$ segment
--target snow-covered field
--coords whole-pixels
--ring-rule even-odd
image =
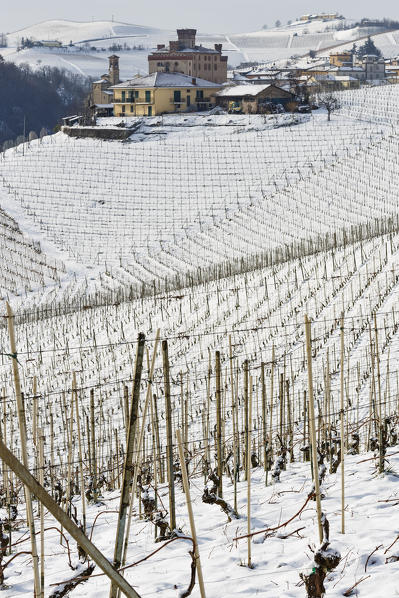
[[[246,501],[246,481],[238,484],[238,508],[240,519],[227,524],[227,518],[217,506],[203,504],[201,500],[203,485],[201,478],[193,478],[191,488],[206,594],[208,598],[223,596],[253,596],[301,598],[307,595],[298,573],[311,571],[313,555],[311,549],[318,545],[317,528],[314,503],[310,502],[300,516],[279,530],[255,536],[252,545],[253,570],[247,567],[247,540],[235,542],[234,537],[247,534]],[[373,460],[360,463],[373,455],[351,456],[346,460],[346,534],[340,534],[340,483],[338,474],[328,475],[325,483],[326,497],[321,503],[329,521],[331,546],[341,552],[342,560],[337,570],[328,575],[325,585],[328,597],[341,598],[346,591],[362,579],[354,596],[365,597],[397,596],[398,562],[385,562],[398,554],[397,544],[388,549],[397,537],[399,529],[395,522],[395,511],[398,498],[397,475],[376,476]],[[281,474],[281,483],[264,487],[265,474],[260,467],[252,471],[252,506],[251,529],[255,531],[278,526],[291,518],[305,502],[311,487],[310,464],[294,462]],[[186,540],[178,540],[163,549],[147,561],[127,570],[125,576],[141,596],[179,597],[189,584],[191,543]],[[105,506],[88,508],[88,521],[91,526],[97,514],[102,512],[93,529],[93,541],[110,559],[119,502],[117,492],[105,493]],[[60,543],[58,532],[49,530],[46,534],[46,587],[67,580],[77,574],[68,567],[67,550]],[[161,546],[154,541],[154,525],[139,518],[136,503],[127,560],[129,564],[138,561]],[[1,593],[6,598],[14,598],[31,595],[32,587],[26,554],[15,560],[6,577],[10,588]],[[73,590],[72,596],[94,598],[108,596],[109,586],[104,575],[90,580]],[[177,491],[177,522],[184,535],[191,536],[185,499],[179,484]],[[396,455],[389,460],[393,469],[398,470],[399,460]],[[232,489],[230,484],[225,491],[226,500],[232,502]],[[167,502],[167,487],[160,486],[160,497]],[[45,528],[56,524],[51,516],[46,515]],[[197,582],[192,595],[196,598],[200,595]],[[78,558],[73,554],[72,565],[78,565]],[[27,549],[29,542],[25,541],[19,549]],[[377,546],[377,551],[368,559]]]
[[[247,486],[241,466],[236,503],[240,518],[229,523],[219,507],[201,502],[208,467],[216,467],[216,351],[220,351],[223,450],[226,463],[223,479],[225,499],[233,505],[233,460],[244,458],[246,395],[252,398],[249,445],[262,466],[252,468],[251,531],[273,528],[290,519],[305,502],[311,487],[310,465],[302,460],[309,440],[304,407],[308,385],[304,315],[311,319],[313,377],[319,447],[325,454],[339,442],[340,404],[343,399],[348,447],[360,441],[359,455],[345,455],[346,534],[340,534],[340,471],[325,476],[322,505],[330,524],[331,547],[341,551],[342,561],[326,580],[327,596],[338,598],[359,582],[353,593],[363,598],[397,595],[397,530],[393,517],[397,496],[399,314],[398,124],[399,88],[390,86],[341,93],[341,108],[328,124],[324,111],[291,123],[286,116],[184,115],[147,119],[126,143],[71,139],[62,133],[7,151],[0,159],[0,209],[1,290],[14,307],[18,359],[27,422],[30,465],[37,473],[36,426],[45,428],[45,486],[50,490],[59,481],[65,493],[70,476],[77,521],[81,514],[77,420],[81,425],[84,484],[87,490],[93,471],[89,419],[94,415],[98,473],[104,474],[103,506],[87,505],[87,524],[96,545],[112,560],[126,431],[125,427],[139,331],[147,336],[138,420],[144,443],[134,451],[134,461],[142,466],[144,494],[158,488],[157,509],[168,511],[168,488],[160,479],[166,451],[165,388],[162,354],[158,345],[153,375],[149,370],[157,335],[168,341],[173,428],[183,432],[207,596],[306,596],[298,573],[313,569],[311,547],[318,546],[316,515],[313,500],[289,525],[251,542],[253,569],[247,567],[247,540],[233,541],[247,532]],[[180,596],[189,583],[191,542],[179,539],[124,573],[140,595]],[[2,431],[12,452],[21,455],[6,320],[0,318],[0,375]],[[77,574],[68,567],[66,549],[55,529],[45,532],[45,595],[50,597],[53,586]],[[135,497],[126,564],[135,563],[163,545],[154,542],[154,525],[140,517],[139,499]],[[5,598],[33,595],[30,554],[18,555],[5,570]],[[266,436],[276,464],[285,441],[292,456],[278,483],[263,473]],[[386,425],[387,455],[386,473],[377,475],[371,448],[377,441],[379,423]],[[21,497],[12,535],[15,550],[30,550]],[[72,595],[106,597],[110,589],[104,577],[94,577],[74,590]],[[190,536],[185,499],[177,480],[177,526]],[[7,500],[0,486],[1,518],[8,519]],[[71,541],[72,561],[77,564],[77,547]],[[46,512],[45,529],[55,523]],[[200,596],[197,583],[191,596]],[[144,397],[151,399],[145,413]]]
[[[129,142],[109,142],[71,138],[62,133],[7,151],[0,161],[1,188],[0,205],[4,210],[18,211],[18,222],[23,231],[46,243],[47,253],[66,263],[71,276],[93,279],[89,284],[97,290],[147,283],[215,264],[287,245],[341,228],[396,214],[397,170],[396,106],[399,100],[399,88],[391,86],[381,89],[366,89],[342,94],[342,108],[330,124],[322,110],[295,123],[290,116],[198,116],[180,115],[150,119],[134,132]],[[131,118],[130,126],[137,126],[141,122]],[[4,290],[13,293],[5,284]]]

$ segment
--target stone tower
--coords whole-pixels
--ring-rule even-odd
[[[115,55],[113,55],[109,57],[109,80],[111,85],[115,85],[121,82],[119,77],[120,73],[119,68],[119,57]]]
[[[197,31],[194,29],[178,29],[177,32],[178,37],[179,49],[188,49],[186,48],[195,49],[196,35]]]

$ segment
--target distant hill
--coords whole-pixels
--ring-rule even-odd
[[[108,21],[81,22],[65,20],[50,20],[8,34],[8,47],[0,50],[5,59],[18,65],[27,63],[35,70],[45,65],[69,70],[73,73],[96,78],[108,70],[107,56],[114,51],[113,46],[118,46],[123,49],[116,51],[120,57],[121,78],[126,79],[138,74],[148,73],[147,55],[160,43],[167,44],[169,40],[176,38],[176,31],[158,29],[148,26]],[[309,22],[297,21],[289,25],[256,31],[231,34],[198,32],[198,43],[211,47],[216,43],[223,43],[223,52],[228,58],[228,65],[233,68],[243,63],[283,64],[292,57],[305,56],[311,51],[316,51],[320,55],[328,54],[330,48],[348,47],[370,34],[385,57],[395,56],[399,54],[399,32],[381,33],[381,27],[366,27],[340,20],[326,22],[321,20]],[[37,40],[58,40],[67,46],[72,42],[73,46],[60,48],[34,48],[18,50],[22,37]]]
[[[58,40],[65,44],[76,43],[87,40],[136,35],[140,36],[161,33],[159,29],[131,24],[108,21],[81,22],[65,20],[49,20],[25,28],[9,34],[8,37],[8,42],[10,46],[17,46],[22,37],[37,40]]]

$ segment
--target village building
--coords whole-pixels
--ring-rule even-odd
[[[227,57],[222,55],[222,44],[215,44],[213,49],[208,48],[196,45],[196,37],[197,31],[194,29],[177,29],[178,41],[169,41],[169,48],[162,44],[157,45],[157,50],[148,55],[149,69],[149,73],[152,74],[156,72],[175,73],[181,73],[188,76],[200,78],[217,83],[224,83],[227,79]]]
[[[317,14],[306,14],[300,17],[300,21],[305,22],[320,20],[325,21],[330,21],[344,18],[337,13],[319,13]]]
[[[399,57],[395,57],[390,59],[385,60],[386,76],[387,81],[391,83],[398,83],[399,81]]]
[[[278,105],[285,109],[291,107],[293,112],[298,104],[296,96],[290,92],[273,85],[261,85],[253,84],[248,84],[233,86],[225,88],[218,92],[216,101],[219,106],[231,113],[243,113],[247,114],[256,113],[269,113],[278,110]]]
[[[385,59],[381,58],[374,55],[364,55],[362,61],[365,74],[365,81],[384,80],[386,77],[386,70]]]
[[[179,73],[157,72],[143,77],[137,77],[116,85],[112,86],[114,114],[116,116],[153,116],[162,114],[189,111],[199,111],[212,109],[216,102],[216,94],[222,86],[218,83]]]
[[[338,67],[349,66],[353,65],[354,58],[354,54],[350,51],[342,51],[340,52],[336,52],[330,53],[329,59],[330,65]]]
[[[32,43],[33,47],[57,48],[61,48],[62,46],[62,42],[58,40],[41,40],[39,41],[35,41]]]
[[[317,87],[319,91],[337,91],[345,89],[359,89],[361,84],[360,79],[349,75],[343,75],[330,73],[326,75],[317,75],[307,80],[307,87]]]
[[[101,76],[100,79],[92,83],[92,89],[89,98],[89,105],[92,112],[95,116],[113,116],[113,91],[109,88],[120,83],[119,57],[115,55],[109,56],[109,69],[108,73]]]

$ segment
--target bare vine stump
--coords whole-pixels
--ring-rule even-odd
[[[314,561],[312,570],[310,574],[301,573],[299,577],[304,581],[307,593],[307,598],[323,598],[325,595],[324,581],[328,573],[335,569],[338,565],[341,559],[340,553],[334,549],[330,548],[329,535],[329,523],[324,513],[322,515],[323,537],[323,542],[317,551],[314,556]]]

